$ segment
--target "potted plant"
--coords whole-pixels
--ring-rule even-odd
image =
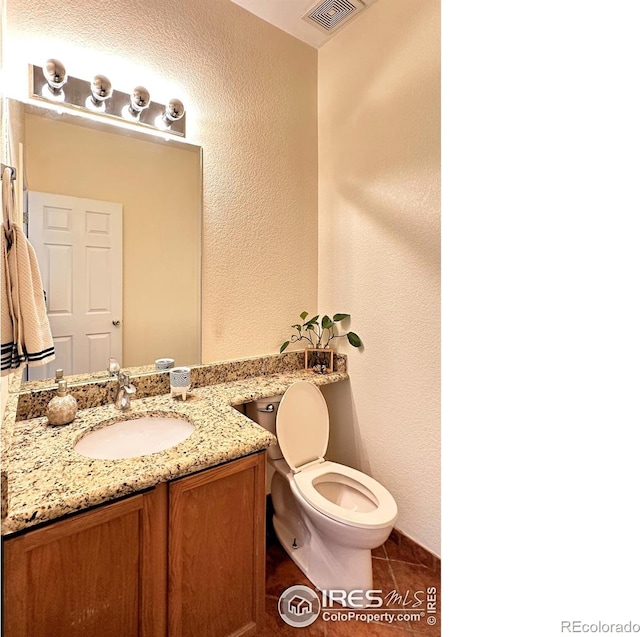
[[[356,333],[350,331],[345,334],[336,333],[337,324],[350,317],[350,314],[338,313],[331,318],[326,314],[320,320],[320,314],[306,320],[310,313],[304,311],[299,315],[303,323],[291,325],[298,332],[292,335],[289,340],[285,341],[279,349],[282,354],[292,342],[306,341],[310,344],[305,352],[305,368],[311,368],[320,373],[333,370],[333,351],[329,346],[334,339],[346,337],[350,345],[356,348],[362,346],[362,341]]]

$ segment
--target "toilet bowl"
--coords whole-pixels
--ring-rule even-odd
[[[397,518],[397,506],[393,497],[385,487],[371,477],[351,467],[325,460],[329,434],[329,414],[324,398],[317,386],[305,381],[300,381],[291,386],[282,397],[272,397],[247,406],[247,415],[277,435],[278,445],[269,448],[269,463],[273,469],[271,488],[274,509],[273,524],[278,539],[289,555],[313,584],[321,590],[367,591],[373,589],[371,550],[386,541]]]

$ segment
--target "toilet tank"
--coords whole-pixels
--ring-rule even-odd
[[[246,416],[276,436],[276,418],[277,412],[282,396],[278,395],[265,398],[246,404],[245,409]],[[279,447],[277,444],[267,448],[268,457],[272,459],[280,459],[283,457]]]

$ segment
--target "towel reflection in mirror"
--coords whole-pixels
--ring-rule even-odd
[[[41,276],[35,252],[19,224],[15,222],[15,194],[13,184],[13,170],[9,167],[4,167],[2,177],[2,204],[3,230],[1,234],[2,245],[1,302],[1,374],[4,376],[26,366],[41,366],[55,359],[55,354],[51,330],[47,313]]]

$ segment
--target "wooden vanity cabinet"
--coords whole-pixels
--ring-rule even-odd
[[[153,490],[117,501],[3,541],[4,579],[3,622],[5,637],[170,637],[253,635],[259,628],[264,611],[265,524],[265,453],[259,453],[172,482],[157,485]]]
[[[232,635],[254,635],[260,625],[264,613],[265,575],[265,454],[261,453],[200,473],[174,481],[169,486],[169,599],[168,612],[170,637],[194,637]]]
[[[4,636],[9,637],[102,637],[127,636],[154,637],[166,634],[166,615],[162,611],[166,597],[166,533],[157,532],[166,525],[167,486],[160,485],[152,491],[109,504],[4,541],[4,602],[3,606]]]

